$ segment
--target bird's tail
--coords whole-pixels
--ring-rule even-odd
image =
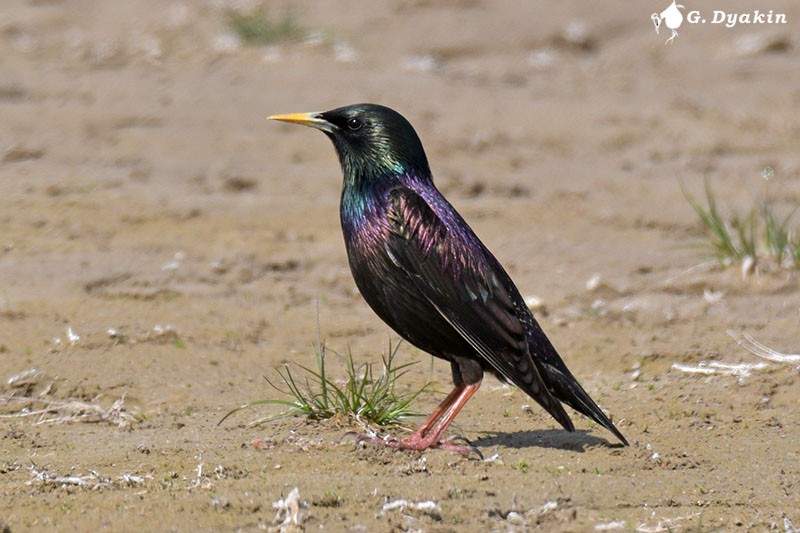
[[[538,345],[534,362],[553,396],[594,421],[613,433],[624,445],[629,445],[626,439],[608,417],[586,392],[568,369],[552,345],[546,341],[547,346]]]
[[[625,445],[629,445],[626,439],[609,418],[585,391],[576,379],[567,370],[566,374],[557,368],[544,364],[545,379],[553,395],[577,411],[583,414],[610,431]]]

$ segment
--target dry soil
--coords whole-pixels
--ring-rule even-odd
[[[201,531],[277,529],[347,531],[600,531],[791,530],[800,524],[799,363],[765,361],[736,343],[729,330],[788,354],[800,351],[800,300],[797,271],[763,264],[744,278],[738,264],[725,268],[709,263],[697,218],[681,192],[681,183],[699,199],[707,178],[723,209],[747,209],[766,192],[784,215],[800,203],[800,66],[797,43],[800,3],[784,0],[759,3],[759,9],[786,14],[787,24],[683,24],[671,45],[666,27],[657,35],[649,15],[666,7],[665,2],[506,2],[495,0],[269,3],[273,15],[290,12],[300,36],[269,46],[244,46],[231,32],[225,8],[252,9],[253,3],[217,1],[3,0],[0,17],[0,531]],[[570,367],[632,443],[624,449],[609,434],[575,413],[576,433],[566,433],[525,395],[488,378],[452,429],[470,439],[490,461],[437,452],[411,453],[341,442],[353,424],[287,418],[253,428],[247,423],[280,409],[252,407],[217,425],[224,414],[244,402],[280,396],[263,381],[285,363],[312,364],[317,328],[331,350],[352,352],[358,362],[375,361],[397,337],[366,307],[350,278],[338,225],[339,167],[329,141],[316,131],[263,120],[268,114],[320,110],[365,100],[399,109],[418,128],[440,187],[510,272]],[[404,344],[400,362],[420,361],[400,386],[418,386],[431,377],[436,387],[414,405],[421,412],[433,407],[450,386],[448,366]],[[752,11],[752,1],[686,2],[685,12]],[[281,526],[274,504],[296,488],[298,525]],[[341,359],[329,359],[331,373],[343,375]]]

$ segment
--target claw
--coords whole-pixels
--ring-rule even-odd
[[[350,442],[359,443],[360,438],[364,436],[353,431],[348,431],[341,437],[339,442],[342,443]]]
[[[467,438],[462,435],[457,435],[440,442],[439,447],[446,449],[450,446],[453,446],[462,450],[464,450],[468,453],[465,454],[457,450],[450,450],[459,453],[467,457],[474,453],[482,462],[485,458],[478,448],[473,445]],[[459,441],[465,443],[462,445],[456,445],[452,443]]]

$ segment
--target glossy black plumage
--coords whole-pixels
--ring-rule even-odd
[[[469,393],[454,409],[451,402],[440,407],[451,417],[443,423],[442,432],[478,386],[485,370],[519,387],[546,409],[567,431],[575,429],[561,402],[591,418],[626,444],[625,438],[577,382],[539,326],[506,271],[447,200],[436,189],[421,142],[410,123],[393,109],[371,104],[358,104],[324,112],[269,117],[322,129],[334,143],[345,176],[341,200],[341,222],[351,270],[361,294],[374,311],[401,336],[424,351],[450,362],[457,395],[459,387],[472,386]]]

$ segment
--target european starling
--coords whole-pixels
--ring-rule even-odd
[[[381,441],[399,448],[418,450],[439,447],[467,455],[471,449],[441,437],[457,414],[479,387],[485,370],[517,386],[542,406],[568,431],[574,431],[574,425],[562,406],[562,401],[612,432],[624,445],[628,444],[624,436],[578,383],[538,324],[509,275],[455,209],[436,188],[421,141],[410,123],[393,109],[373,104],[356,104],[325,112],[275,115],[271,119],[300,124],[321,130],[332,140],[344,175],[340,209],[340,218],[351,271],[362,296],[380,318],[407,341],[434,356],[450,362],[455,388],[419,428],[407,437]]]

